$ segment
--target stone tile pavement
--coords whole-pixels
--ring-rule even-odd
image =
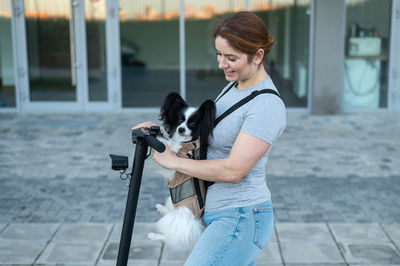
[[[373,222],[388,223],[400,223],[400,179],[392,177],[380,178],[353,178],[283,177],[271,177],[267,182],[272,193],[275,215],[278,222],[332,222],[369,223]],[[12,178],[0,177],[0,223],[52,223],[75,222],[119,222],[123,216],[128,189],[125,181],[120,181],[118,172],[109,178]],[[166,182],[159,177],[143,176],[136,218],[138,222],[153,222],[160,218],[159,214],[154,207],[158,203],[163,203],[169,195]]]
[[[272,193],[276,219],[276,226],[273,238],[259,258],[259,265],[400,265],[400,114],[370,113],[323,116],[289,113],[287,130],[273,147],[267,166],[267,181]],[[143,120],[156,120],[157,114],[148,112],[126,113],[116,114],[61,114],[31,115],[0,114],[0,265],[115,265],[127,192],[126,181],[120,181],[118,173],[110,170],[109,153],[129,155],[132,160],[133,146],[130,139],[130,127]],[[151,229],[151,223],[160,218],[153,205],[164,201],[168,194],[165,181],[160,178],[162,170],[150,160],[146,160],[132,245],[130,265],[181,265],[186,255],[173,253],[161,243],[147,240],[145,236]]]
[[[131,155],[133,151],[131,140],[131,126],[143,121],[157,121],[157,112],[135,113],[101,114],[58,114],[36,115],[14,115],[0,114],[0,169],[2,176],[25,177],[32,179],[61,177],[70,178],[115,178],[115,174],[110,171],[108,153]],[[400,177],[400,115],[396,113],[371,113],[318,116],[294,113],[288,113],[286,130],[273,147],[268,164],[268,177],[321,177],[343,178],[354,177],[365,178]],[[146,163],[145,174],[152,176],[158,176],[160,169],[150,161]]]
[[[259,256],[257,261],[257,265],[400,265],[399,249],[400,245],[400,224],[389,224],[367,223],[363,224],[345,223],[277,223],[272,237],[266,248]],[[0,253],[1,265],[97,265],[102,266],[115,265],[121,231],[121,223],[50,223],[46,224],[38,223],[14,223],[10,224],[0,224]],[[182,265],[188,253],[180,253],[172,251],[161,242],[148,240],[146,236],[153,226],[149,223],[136,223],[129,258],[129,265]]]

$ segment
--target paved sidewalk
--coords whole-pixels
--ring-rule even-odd
[[[277,223],[273,236],[266,248],[258,257],[257,265],[382,265],[400,265],[399,249],[400,245],[400,224],[384,224],[370,223],[364,224],[342,223]],[[103,223],[23,224],[0,225],[0,257],[2,265],[8,264],[25,265],[115,265],[120,237],[121,223]],[[136,223],[129,258],[129,265],[161,265],[165,266],[182,265],[187,255],[171,251],[160,242],[147,239],[146,234],[151,231],[151,223]]]
[[[275,215],[278,222],[301,222],[389,223],[400,223],[400,178],[391,177],[381,178],[365,178],[353,177],[349,178],[289,177],[270,177],[267,182],[272,193]],[[125,204],[128,191],[127,182],[120,180],[118,172],[114,172],[110,178],[30,178],[26,177],[10,178],[0,178],[0,223],[62,223],[67,222],[82,223],[93,222],[108,223],[121,222],[125,209]],[[164,203],[169,194],[166,182],[161,178],[156,176],[144,175],[142,180],[136,217],[138,222],[154,222],[161,217],[154,206],[158,203]]]
[[[287,130],[273,147],[267,166],[267,182],[271,190],[277,222],[273,238],[259,259],[259,265],[400,265],[400,115],[383,113],[346,114],[333,116],[316,116],[303,114],[289,113]],[[127,192],[126,181],[120,181],[118,173],[110,170],[109,153],[128,155],[132,161],[133,146],[130,137],[132,125],[145,120],[156,120],[157,113],[94,114],[0,115],[0,265],[115,265]],[[185,255],[173,253],[161,243],[147,240],[146,235],[151,229],[151,224],[160,217],[154,207],[156,203],[163,202],[168,195],[165,181],[161,177],[162,169],[148,159],[145,165],[131,253],[131,265],[182,265]]]

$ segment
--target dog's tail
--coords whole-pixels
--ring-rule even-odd
[[[165,244],[175,250],[186,251],[192,250],[205,228],[202,220],[195,217],[189,209],[185,207],[179,207],[160,219],[156,224],[157,229],[165,236]]]

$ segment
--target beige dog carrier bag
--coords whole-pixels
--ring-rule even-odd
[[[204,181],[195,177],[184,174],[179,172],[175,172],[173,179],[168,182],[172,202],[175,208],[182,207],[186,207],[191,210],[191,211],[195,217],[199,218],[202,216],[204,209],[206,190],[205,186]],[[185,143],[179,151],[177,155],[181,157],[195,159],[200,159],[200,143],[199,138],[195,141]]]

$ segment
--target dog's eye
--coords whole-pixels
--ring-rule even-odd
[[[195,122],[191,122],[187,125],[191,128],[193,128],[197,125],[196,124]]]

